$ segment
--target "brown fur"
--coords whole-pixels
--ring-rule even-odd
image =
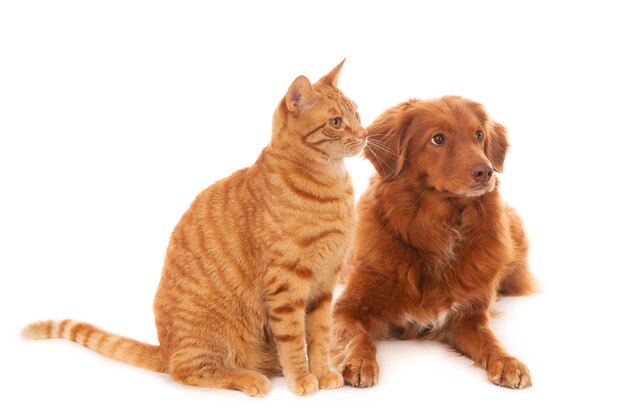
[[[33,323],[25,329],[24,336],[32,338],[61,337],[72,340],[110,357],[156,371],[167,372],[185,384],[241,390],[252,396],[266,395],[271,385],[267,375],[284,374],[291,390],[298,395],[309,394],[320,388],[333,388],[343,385],[343,377],[328,366],[328,343],[330,328],[330,303],[338,272],[353,229],[353,192],[351,182],[342,158],[357,154],[363,147],[368,132],[359,123],[355,105],[335,87],[343,62],[313,86],[304,75],[295,80],[274,114],[272,141],[251,167],[241,170],[209,187],[198,196],[172,233],[154,306],[160,346],[152,346],[102,331],[91,325],[70,321]]]
[[[391,337],[433,339],[449,344],[484,368],[493,383],[513,388],[523,388],[531,385],[530,373],[525,365],[507,353],[490,328],[490,308],[498,296],[529,294],[535,290],[535,282],[528,269],[527,258],[528,246],[520,219],[515,212],[501,201],[495,176],[489,166],[501,172],[508,145],[505,128],[490,119],[480,104],[458,97],[445,97],[437,100],[423,101],[411,100],[388,110],[368,128],[370,135],[365,154],[378,170],[357,206],[357,226],[353,247],[346,270],[347,286],[334,307],[334,361],[348,383],[357,386],[370,386],[378,382],[378,368],[373,340]],[[446,141],[440,145],[432,142],[439,133]]]

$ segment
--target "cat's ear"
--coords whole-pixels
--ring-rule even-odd
[[[290,112],[295,112],[299,109],[312,105],[315,101],[313,88],[307,77],[303,76],[298,76],[293,82],[289,88],[285,98],[286,106]]]
[[[345,57],[338,65],[327,74],[320,79],[319,82],[320,83],[332,86],[333,87],[337,87],[339,74],[342,67],[345,61]]]

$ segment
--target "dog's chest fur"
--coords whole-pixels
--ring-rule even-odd
[[[490,210],[491,198],[485,199],[471,199],[442,201],[439,212],[439,223],[431,223],[430,236],[416,237],[413,241],[403,243],[413,247],[416,253],[415,262],[404,272],[406,281],[413,287],[415,291],[408,291],[404,301],[405,308],[398,318],[396,328],[391,327],[395,337],[428,337],[435,334],[460,317],[471,312],[475,307],[488,305],[491,301],[489,294],[496,271],[489,270],[480,259],[498,256],[501,247],[498,212]]]

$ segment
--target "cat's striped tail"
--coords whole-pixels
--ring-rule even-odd
[[[107,357],[147,369],[159,372],[165,372],[166,368],[158,346],[151,345],[128,338],[116,335],[98,328],[90,324],[70,320],[56,321],[51,320],[32,323],[25,327],[22,332],[22,336],[27,339],[41,339],[62,338],[76,342]]]

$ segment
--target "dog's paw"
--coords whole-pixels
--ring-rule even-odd
[[[525,364],[513,357],[507,356],[503,357],[493,357],[489,359],[487,366],[487,372],[489,380],[493,383],[501,386],[516,389],[526,388],[532,386],[530,373]]]
[[[348,357],[344,362],[340,368],[342,371],[342,375],[346,382],[355,387],[370,387],[378,383],[379,369],[378,365],[375,359],[371,359],[363,357]]]
[[[319,387],[319,382],[316,376],[309,374],[304,377],[297,379],[287,381],[290,389],[295,395],[301,396],[308,395],[318,391]]]

